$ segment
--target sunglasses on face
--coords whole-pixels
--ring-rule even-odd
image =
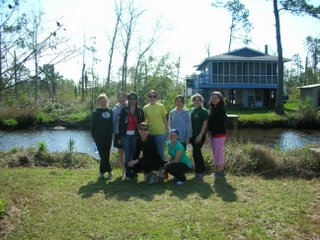
[[[137,100],[137,98],[129,98],[129,100]]]
[[[139,130],[143,131],[147,131],[149,129],[147,128],[139,128]]]
[[[149,95],[149,98],[156,98],[158,96],[154,95]]]

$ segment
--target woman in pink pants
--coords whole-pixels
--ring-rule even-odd
[[[214,160],[214,164],[216,168],[215,176],[217,177],[224,176],[224,167],[225,163],[224,158],[224,145],[226,138],[226,134],[227,116],[224,107],[224,102],[222,93],[216,91],[211,94],[210,105],[211,106],[208,123],[208,129],[211,139],[211,144]]]

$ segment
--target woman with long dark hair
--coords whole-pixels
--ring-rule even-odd
[[[207,125],[208,121],[208,112],[203,106],[204,99],[203,96],[197,93],[191,97],[194,106],[191,111],[192,132],[192,136],[190,142],[192,145],[195,170],[195,177],[201,179],[206,172],[206,169],[202,153],[202,148],[206,138]]]
[[[211,106],[208,123],[208,129],[210,136],[212,152],[214,159],[214,164],[216,168],[215,176],[217,177],[224,176],[224,164],[225,166],[224,157],[224,146],[226,138],[227,118],[226,112],[225,112],[223,96],[221,92],[216,91],[211,94],[210,105]]]
[[[125,154],[125,163],[126,171],[125,175],[128,180],[136,176],[132,171],[132,169],[128,167],[128,163],[133,157],[135,149],[136,140],[139,135],[138,128],[139,124],[144,121],[144,114],[143,109],[139,107],[137,102],[138,100],[138,95],[133,92],[127,95],[128,102],[128,106],[122,109],[120,114],[119,125],[119,133],[121,137]]]

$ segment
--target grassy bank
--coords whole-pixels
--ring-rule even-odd
[[[269,180],[255,176],[240,177],[229,175],[224,179],[216,180],[209,176],[205,177],[203,181],[193,180],[191,175],[187,175],[189,180],[184,186],[177,186],[171,181],[165,184],[159,183],[151,186],[142,182],[142,176],[138,178],[138,183],[121,181],[120,171],[116,170],[115,178],[110,181],[97,181],[97,169],[81,169],[73,170],[50,168],[18,168],[6,169],[0,168],[1,196],[7,203],[7,213],[1,220],[1,233],[0,238],[9,239],[188,239],[320,239],[320,200],[318,193],[320,186],[319,179],[308,180],[296,179],[277,179]]]
[[[98,163],[89,156],[72,152],[58,153],[48,153],[43,145],[39,144],[38,149],[15,149],[0,153],[0,239],[151,239],[320,239],[320,199],[319,195],[320,183],[320,154],[307,148],[286,152],[281,152],[264,146],[247,143],[228,142],[226,147],[227,173],[225,178],[215,179],[207,174],[202,181],[194,179],[190,172],[187,177],[188,181],[182,186],[176,186],[172,178],[169,182],[150,185],[144,183],[141,173],[136,181],[128,182],[121,179],[121,170],[117,168],[116,155],[112,155],[112,163],[115,175],[111,181],[97,181]],[[209,169],[212,154],[205,148],[204,155]]]

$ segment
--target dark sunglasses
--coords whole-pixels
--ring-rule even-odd
[[[139,128],[139,130],[143,131],[147,131],[149,129],[147,128]]]
[[[137,98],[129,98],[129,100],[137,100]]]
[[[149,98],[156,98],[158,96],[154,95],[149,95]]]

